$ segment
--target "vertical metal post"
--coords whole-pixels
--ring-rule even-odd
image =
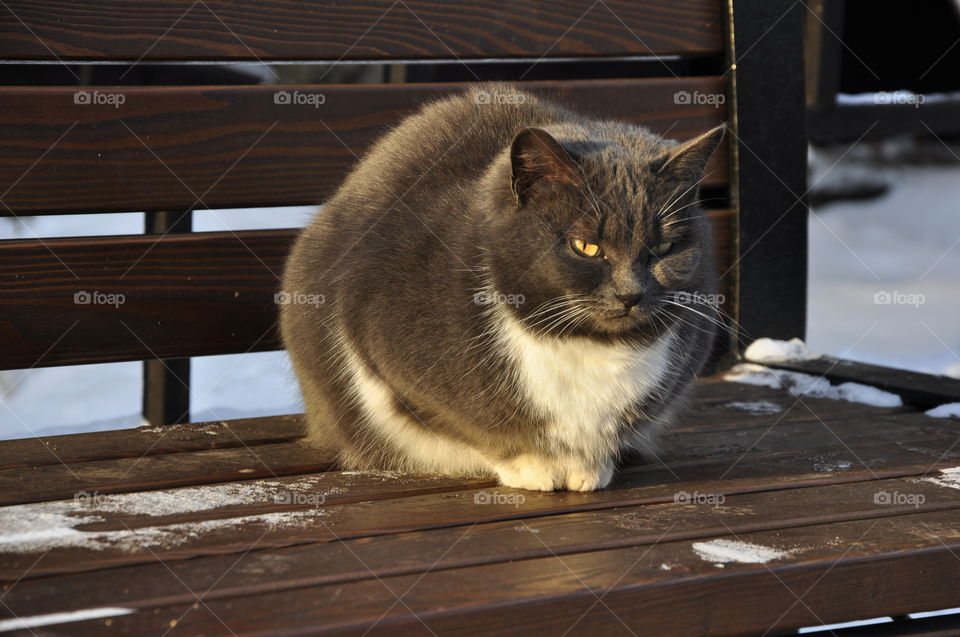
[[[146,421],[153,425],[167,425],[188,422],[190,415],[190,358],[174,358],[165,360],[155,359],[143,361],[142,413]],[[162,211],[145,213],[145,232],[151,234],[189,233],[192,228],[192,212],[174,212]]]
[[[734,170],[733,197],[737,212],[737,313],[741,329],[739,346],[740,352],[755,337],[786,339],[805,336],[807,301],[807,240],[806,169],[807,147],[804,78],[803,37],[804,4],[790,0],[728,0],[729,17],[731,92],[735,97],[732,115]]]

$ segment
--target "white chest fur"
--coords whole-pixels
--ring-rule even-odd
[[[587,456],[609,454],[613,449],[624,410],[641,401],[656,388],[668,369],[667,357],[674,334],[668,333],[648,347],[598,343],[587,338],[571,337],[560,339],[534,336],[522,327],[515,318],[504,312],[499,315],[499,333],[503,345],[513,359],[518,382],[526,398],[548,422],[548,439],[565,447],[579,450]]]

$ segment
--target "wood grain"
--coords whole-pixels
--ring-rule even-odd
[[[174,0],[151,2],[148,11],[136,0],[75,1],[55,0],[12,0],[7,4],[17,20],[7,17],[0,39],[0,57],[19,59],[52,60],[359,60],[513,57],[535,57],[720,53],[723,49],[721,4],[707,0],[647,0],[642,3],[620,0],[591,5],[573,0],[523,0],[507,3],[490,0],[475,0],[468,3],[415,0],[399,3],[387,0],[317,1],[307,3],[276,0],[256,1],[209,0],[200,4]]]
[[[131,236],[0,242],[0,297],[5,299],[0,321],[0,369],[249,352],[278,349],[280,345],[275,327],[280,274],[296,230],[202,233],[160,236]],[[717,240],[716,261],[723,270],[730,259],[730,211],[711,211],[710,216]],[[731,298],[727,282],[723,294]],[[91,303],[76,303],[87,298]]]
[[[638,504],[612,509],[523,517],[519,506],[515,518],[499,521],[477,520],[478,524],[358,537],[353,515],[361,516],[376,504],[338,508],[349,499],[334,495],[328,505],[332,510],[298,533],[307,543],[294,543],[295,532],[270,531],[239,564],[234,555],[220,555],[239,534],[213,533],[190,546],[197,556],[187,559],[184,549],[153,548],[157,556],[167,561],[167,567],[151,562],[149,551],[55,549],[51,554],[26,556],[16,561],[40,560],[4,600],[17,614],[34,614],[46,607],[66,611],[92,606],[92,596],[99,595],[136,609],[192,601],[188,589],[208,591],[207,600],[311,586],[330,586],[371,579],[499,563],[783,529],[792,529],[853,520],[867,520],[909,514],[923,515],[960,509],[960,500],[933,484],[898,479],[805,487],[801,492],[789,490],[734,493],[717,505]],[[431,482],[422,481],[420,495],[401,480],[395,480],[391,496],[402,504],[406,498],[437,497],[455,502],[473,497],[471,493],[442,492],[443,484],[437,484],[433,495],[425,492]],[[877,505],[873,496],[880,491],[921,494],[926,500],[918,507]],[[367,489],[371,498],[387,495],[384,483],[358,479],[338,481],[333,473],[328,481],[347,485],[350,492]],[[108,523],[83,526],[84,530],[124,530],[127,520],[108,513]],[[235,512],[236,518],[257,511],[257,502]],[[235,577],[218,579],[231,563],[236,563]],[[116,578],[112,569],[126,563],[127,578]],[[175,571],[177,579],[156,576],[164,567]],[[469,549],[449,551],[461,539]],[[271,570],[270,579],[255,577],[265,569]],[[14,567],[0,580],[19,576]],[[279,547],[279,537],[287,535],[288,545]],[[794,506],[798,497],[803,497],[804,507]],[[410,500],[410,508],[418,508],[417,500]],[[155,526],[169,522],[157,519]],[[264,502],[262,510],[272,509]]]
[[[0,182],[9,186],[0,215],[25,214],[193,209],[318,204],[336,188],[357,158],[386,128],[431,99],[464,89],[464,83],[434,84],[199,87],[85,87],[82,93],[71,87],[0,87]],[[678,92],[709,94],[724,93],[726,84],[718,77],[672,79],[579,80],[523,83],[525,87],[583,112],[638,123],[674,138],[687,138],[721,123],[726,109],[705,104],[677,104]],[[727,183],[726,152],[718,151],[710,167],[712,178],[704,184],[717,187]],[[323,96],[324,104],[275,103],[275,96],[285,91],[293,103],[297,94]],[[123,104],[92,103],[110,99]]]

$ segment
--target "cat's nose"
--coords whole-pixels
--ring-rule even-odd
[[[615,298],[624,304],[625,308],[629,309],[638,304],[643,297],[643,293],[631,293],[629,294],[614,294]]]

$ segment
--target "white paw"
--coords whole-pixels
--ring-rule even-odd
[[[553,463],[533,455],[525,454],[495,465],[495,470],[502,485],[517,488],[536,491],[553,491],[563,486],[563,476]]]
[[[613,474],[613,470],[611,466],[604,466],[598,469],[589,469],[579,468],[568,471],[566,475],[565,485],[568,490],[575,491],[591,491],[604,488],[610,483]]]

